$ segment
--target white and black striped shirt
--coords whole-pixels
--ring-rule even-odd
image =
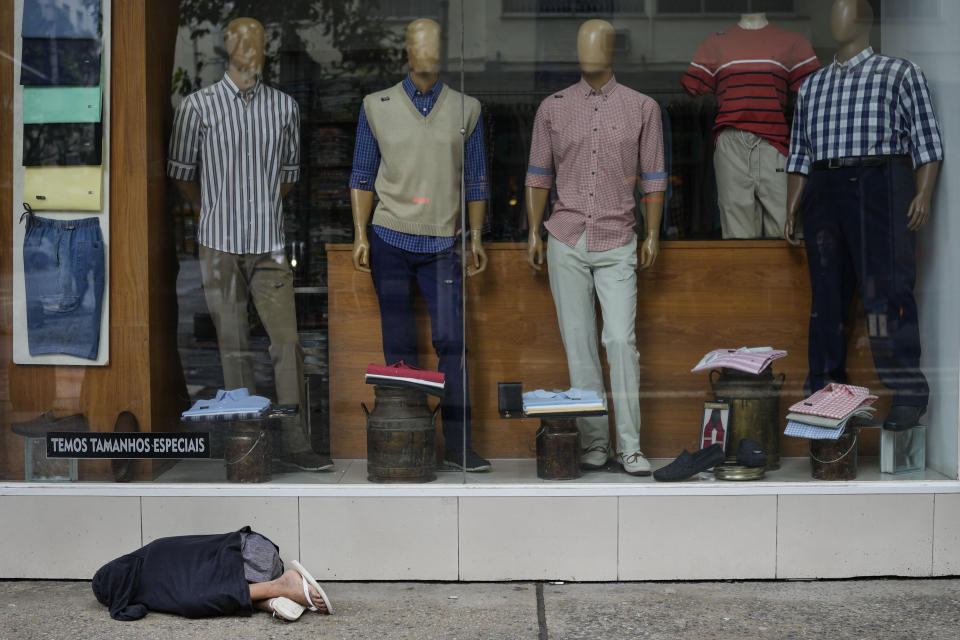
[[[293,98],[258,81],[254,87],[243,93],[226,74],[221,81],[187,96],[178,107],[169,148],[167,174],[175,180],[193,181],[200,171],[201,209],[198,230],[198,243],[209,248],[236,254],[266,253],[282,249],[284,245],[281,184],[296,182],[299,177],[299,108]]]

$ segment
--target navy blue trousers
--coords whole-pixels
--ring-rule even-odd
[[[409,365],[418,366],[418,337],[414,303],[416,288],[420,290],[428,309],[431,321],[432,342],[439,359],[438,370],[445,374],[445,392],[441,407],[441,414],[446,450],[457,451],[471,447],[469,390],[465,380],[465,363],[462,358],[464,342],[460,259],[454,248],[438,253],[412,253],[385,243],[375,231],[370,233],[370,261],[373,282],[379,302],[385,364],[390,365],[402,360]]]
[[[929,386],[919,366],[921,350],[916,302],[913,294],[916,271],[915,234],[907,228],[907,213],[915,192],[914,175],[909,160],[893,160],[882,166],[819,170],[811,172],[801,203],[812,294],[808,349],[809,371],[807,386],[809,392],[815,392],[830,382],[847,382],[846,345],[853,293],[859,290],[866,316],[870,345],[878,376],[893,392],[894,404],[920,406],[927,405]]]

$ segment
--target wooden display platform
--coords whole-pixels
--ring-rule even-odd
[[[774,373],[786,373],[780,413],[801,397],[805,371],[810,292],[805,252],[782,241],[664,241],[654,268],[640,272],[637,329],[641,369],[642,448],[648,457],[675,457],[682,449],[697,450],[703,402],[713,399],[706,373],[689,373],[703,355],[712,349],[745,346],[771,346],[789,351],[789,356],[773,363]],[[501,419],[497,410],[497,382],[522,381],[525,388],[569,388],[565,358],[546,272],[535,275],[526,262],[526,245],[521,243],[488,244],[489,269],[467,282],[467,341],[472,403],[474,449],[489,458],[532,457],[537,419]],[[363,371],[369,362],[383,363],[378,307],[370,275],[353,270],[350,244],[330,244],[328,250],[331,455],[338,458],[365,457],[365,425],[359,402],[373,400],[372,388],[364,383]],[[880,395],[879,416],[889,407],[888,391],[876,377],[862,319],[850,337],[848,359],[851,382],[864,385]],[[421,367],[436,367],[436,357],[431,348],[428,313],[420,306]],[[807,441],[780,435],[780,453],[784,456],[807,456]],[[875,429],[859,445],[862,455],[876,455],[877,448]]]

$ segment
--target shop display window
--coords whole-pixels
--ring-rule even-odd
[[[0,272],[0,479],[6,482],[240,483],[278,485],[535,483],[540,484],[733,483],[957,480],[958,430],[957,237],[949,215],[957,192],[950,143],[957,128],[953,59],[942,51],[960,21],[954,3],[898,0],[334,0],[149,2],[147,42],[119,38],[131,17],[121,0],[17,0],[4,12],[0,81],[12,88],[1,118],[4,263]]]

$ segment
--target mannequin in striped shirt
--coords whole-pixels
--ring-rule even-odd
[[[265,34],[261,23],[251,18],[237,18],[227,25],[224,36],[230,64],[222,80],[187,96],[178,107],[170,143],[168,173],[181,193],[199,215],[198,229],[199,257],[205,297],[216,328],[226,390],[245,388],[251,393],[257,393],[250,353],[247,306],[251,297],[269,337],[278,403],[304,406],[303,354],[297,331],[292,272],[284,251],[282,199],[299,179],[299,109],[292,97],[262,83],[259,76],[264,64]],[[302,416],[282,420],[280,461],[306,471],[318,471],[332,468],[330,458],[312,452]]]

